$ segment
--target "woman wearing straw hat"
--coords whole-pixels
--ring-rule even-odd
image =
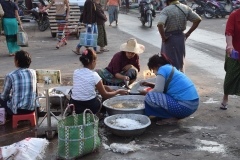
[[[123,43],[120,47],[120,52],[116,53],[111,60],[111,61],[107,67],[102,69],[96,69],[95,71],[99,74],[103,81],[103,84],[107,85],[120,86],[124,85],[125,81],[129,81],[129,85],[130,84],[136,80],[137,76],[137,72],[141,71],[140,70],[139,57],[138,53],[139,54],[144,52],[145,48],[143,45],[137,43],[137,39],[132,38],[127,41],[127,43]]]

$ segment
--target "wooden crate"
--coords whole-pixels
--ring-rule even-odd
[[[77,36],[75,37],[78,38],[79,38],[80,32],[85,32],[85,25],[78,25],[78,24],[81,14],[78,4],[69,4],[70,8],[70,10],[67,25],[68,31],[70,32],[69,35]],[[56,37],[56,35],[58,31],[57,23],[55,19],[56,13],[56,8],[54,4],[48,11],[48,16],[50,25],[51,33],[52,37]],[[68,34],[67,32],[66,34]]]

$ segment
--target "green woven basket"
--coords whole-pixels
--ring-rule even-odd
[[[75,114],[75,108],[73,104],[70,104],[66,109],[63,116],[63,119],[58,122],[58,153],[57,153],[59,158],[70,159],[78,157],[92,152],[100,146],[100,139],[98,135],[98,123],[99,119],[88,109],[85,110],[83,114]],[[70,106],[73,106],[73,115],[66,117],[65,118],[65,114],[67,110]],[[91,113],[86,113],[88,111]]]

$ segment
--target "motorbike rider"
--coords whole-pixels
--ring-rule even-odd
[[[141,16],[142,17],[144,17],[144,8],[145,4],[147,4],[146,0],[141,0],[139,5]],[[152,17],[156,18],[154,17],[156,17],[156,13],[154,9],[152,9]]]

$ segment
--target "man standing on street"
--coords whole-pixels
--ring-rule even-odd
[[[198,26],[201,21],[201,17],[196,13],[189,7],[186,5],[182,4],[177,0],[167,0],[166,3],[167,3],[167,7],[166,7],[161,11],[159,21],[157,26],[160,34],[162,38],[162,43],[161,52],[166,54],[172,61],[174,66],[179,70],[183,72],[185,72],[184,68],[185,48],[185,41],[190,35]],[[186,29],[186,25],[188,20],[192,22],[193,23],[190,29],[186,33],[182,32]]]

